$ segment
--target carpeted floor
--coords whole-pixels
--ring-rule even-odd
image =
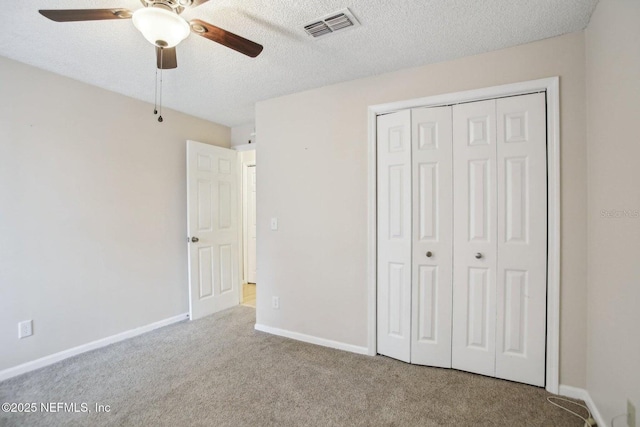
[[[14,414],[0,412],[0,426],[110,425],[127,426],[388,426],[484,425],[511,426],[581,426],[579,420],[546,402],[547,394],[543,389],[451,370],[414,366],[383,357],[368,357],[307,344],[254,331],[255,311],[248,307],[239,306],[199,321],[181,323],[63,361],[57,364],[0,383],[0,402],[60,402],[81,404],[86,402],[89,413],[47,413]],[[111,406],[109,413],[95,413],[95,403]]]

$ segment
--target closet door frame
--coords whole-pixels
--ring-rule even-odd
[[[546,373],[545,390],[557,394],[559,390],[559,335],[560,319],[559,314],[560,298],[560,147],[559,96],[559,76],[543,79],[510,84],[391,103],[369,106],[368,111],[368,267],[367,271],[368,291],[368,355],[376,355],[377,345],[376,329],[377,319],[376,305],[377,297],[377,185],[377,158],[376,147],[377,143],[376,120],[377,116],[411,108],[442,106],[538,92],[546,92],[547,108],[546,122],[547,128],[547,178],[548,233],[546,326],[547,330],[546,351]]]

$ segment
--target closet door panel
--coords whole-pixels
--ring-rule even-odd
[[[452,260],[453,205],[452,192],[452,107],[437,107],[416,109],[412,110],[412,134],[413,216],[412,297],[411,363],[451,368]]]
[[[545,368],[547,224],[546,139],[546,102],[544,93],[497,99],[497,121],[498,225],[496,368],[496,377],[541,386],[545,385]]]
[[[411,122],[410,110],[377,117],[377,124],[378,213],[377,236],[378,241],[377,302],[377,352],[406,362],[410,362],[411,330],[411,142]]]
[[[452,341],[452,367],[463,370],[491,376],[495,375],[496,265],[497,240],[496,187],[496,100],[490,100],[458,105],[453,107],[453,266],[453,318]]]

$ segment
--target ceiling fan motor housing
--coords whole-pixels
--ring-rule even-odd
[[[186,7],[192,6],[193,0],[141,0],[141,3],[146,7],[157,7],[155,6],[163,7],[176,12],[178,14],[182,13]]]

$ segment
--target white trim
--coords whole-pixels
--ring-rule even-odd
[[[376,339],[376,194],[376,116],[411,108],[440,106],[545,91],[547,96],[547,127],[548,133],[547,150],[548,172],[548,236],[547,319],[546,391],[558,394],[559,381],[560,271],[560,128],[559,105],[559,76],[543,79],[429,97],[371,106],[368,110],[368,263],[367,269],[369,314],[368,319],[368,355],[375,355],[377,346]]]
[[[249,257],[248,245],[249,225],[248,199],[249,191],[248,192],[249,185],[248,174],[251,167],[256,167],[256,161],[246,161],[242,158],[241,165],[241,172],[242,176],[241,191],[242,231],[242,240],[241,244],[242,248],[242,271],[243,283],[250,283],[248,279],[249,277],[248,263]]]
[[[53,354],[10,368],[0,371],[0,381],[1,381],[38,369],[48,366],[63,360],[89,351],[107,346],[151,331],[163,327],[182,321],[186,320],[190,317],[187,312],[179,315],[133,329],[114,335],[94,341]]]
[[[608,425],[605,421],[587,390],[571,386],[563,385],[559,385],[559,395],[575,399],[583,400],[591,412],[592,416],[595,420],[599,427],[607,427]]]
[[[238,145],[230,147],[230,148],[239,152],[246,151],[255,150],[257,145],[254,141],[253,143],[249,144],[246,144]]]
[[[515,83],[472,90],[452,93],[432,96],[377,105],[369,106],[369,113],[373,112],[375,115],[386,114],[412,108],[444,106],[497,98],[502,97],[526,94],[541,91],[547,91],[554,86],[558,87],[559,76],[524,82]]]
[[[560,120],[559,97],[559,78],[548,79],[547,89],[547,130],[548,134],[547,151],[548,185],[548,247],[547,270],[547,331],[546,390],[552,393],[557,393],[560,381],[559,374],[560,341],[560,264],[561,250],[560,246],[561,232],[560,224],[561,218],[560,159]]]
[[[377,121],[376,119],[377,115],[370,106],[369,110],[368,131],[369,138],[368,145],[368,218],[367,224],[369,240],[368,239],[367,260],[368,302],[369,311],[368,316],[368,355],[373,356],[377,355],[377,246],[377,148]]]
[[[241,240],[240,245],[242,248],[241,252],[242,254],[242,280],[243,284],[248,283],[248,265],[247,230],[248,232],[247,219],[248,215],[247,208],[247,179],[249,162],[245,162],[241,155],[241,159],[240,164],[241,164],[240,171],[241,176],[240,183],[241,192],[240,193],[241,206],[240,210],[241,214]],[[240,298],[241,304],[243,301],[243,292],[241,292]]]
[[[345,351],[366,355],[368,354],[368,348],[322,338],[291,331],[255,323],[255,330],[296,340],[308,343]]]
[[[237,294],[238,292],[238,300],[240,305],[243,304],[243,290],[246,283],[246,277],[244,269],[244,207],[244,179],[243,174],[244,160],[242,152],[238,152],[236,164],[237,164],[237,172],[238,194],[237,202],[238,224],[239,224],[238,231],[238,276],[240,279]]]

